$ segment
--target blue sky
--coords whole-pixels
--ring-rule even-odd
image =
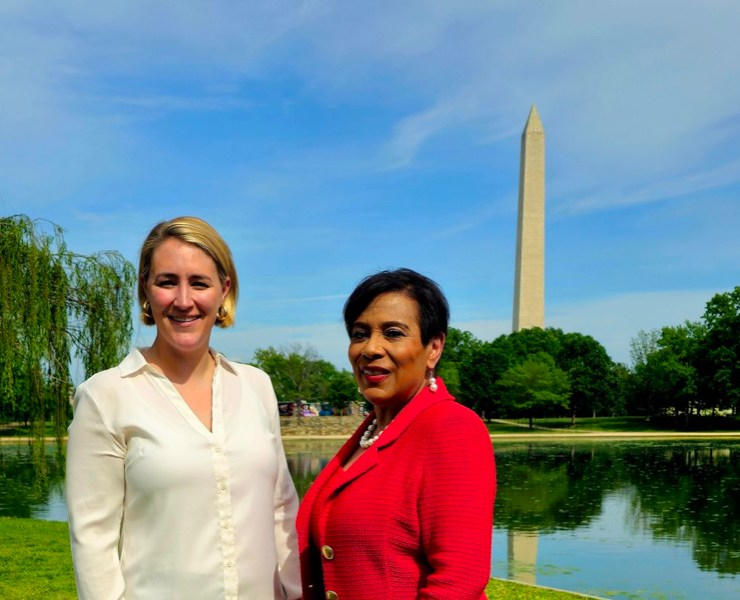
[[[69,248],[82,254],[113,248],[135,263],[141,241],[155,222],[186,213],[209,220],[232,246],[242,290],[236,328],[215,334],[213,345],[234,359],[249,360],[256,347],[308,345],[342,368],[347,344],[340,320],[343,301],[360,278],[383,268],[408,266],[435,278],[445,290],[452,308],[452,324],[486,341],[511,330],[520,136],[532,103],[536,104],[547,135],[546,325],[595,336],[616,361],[630,363],[629,342],[638,332],[698,319],[712,295],[740,286],[740,4],[736,0],[620,2],[586,0],[302,1],[9,2],[0,5],[0,215],[23,213],[62,225]],[[134,343],[149,344],[153,330],[137,324]]]

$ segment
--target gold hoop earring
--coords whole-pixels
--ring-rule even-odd
[[[149,301],[145,300],[142,304],[141,308],[141,312],[142,316],[148,319],[152,319],[153,315],[151,311],[151,306]]]
[[[227,316],[228,316],[228,312],[226,308],[222,305],[221,305],[218,310],[217,312],[216,321],[220,323],[224,322]]]

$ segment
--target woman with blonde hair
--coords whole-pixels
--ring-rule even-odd
[[[294,522],[298,501],[282,447],[276,398],[268,375],[256,368],[230,361],[209,346],[213,326],[229,327],[234,321],[238,291],[237,273],[227,244],[207,222],[194,217],[180,217],[157,224],[145,239],[140,253],[138,293],[142,321],[157,328],[152,346],[134,349],[117,367],[96,374],[77,388],[67,450],[67,499],[72,550],[79,598],[85,600],[174,598],[179,599],[295,599],[301,596]]]

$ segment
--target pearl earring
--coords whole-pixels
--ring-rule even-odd
[[[428,385],[431,392],[434,393],[438,390],[438,386],[436,382],[436,379],[432,374],[429,378],[429,383]]]

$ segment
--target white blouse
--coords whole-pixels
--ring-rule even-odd
[[[255,367],[230,362],[212,350],[216,363],[212,392],[212,431],[208,430],[189,408],[174,386],[135,349],[115,368],[96,374],[78,387],[74,399],[74,415],[67,447],[67,500],[72,551],[79,598],[83,600],[227,599],[274,600],[295,599],[301,596],[298,555],[294,523],[298,500],[283,451],[276,398],[269,376]]]

